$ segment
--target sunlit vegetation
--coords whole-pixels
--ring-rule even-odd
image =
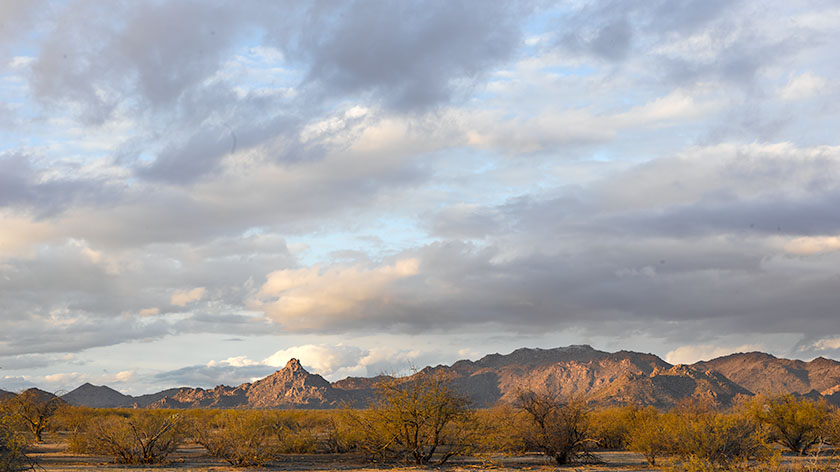
[[[515,456],[538,462],[541,455],[556,465],[594,461],[609,451],[632,451],[656,470],[693,472],[734,471],[828,471],[840,439],[840,411],[823,403],[787,396],[746,398],[727,409],[703,399],[694,399],[669,410],[635,406],[595,408],[583,397],[565,398],[538,392],[521,392],[517,402],[475,411],[442,375],[429,375],[394,379],[381,385],[381,400],[362,410],[193,410],[96,409],[63,405],[50,411],[42,420],[31,421],[37,408],[23,407],[28,397],[8,399],[0,405],[0,470],[25,470],[33,465],[27,454],[37,447],[38,434],[44,442],[64,445],[68,453],[110,458],[115,463],[144,465],[166,463],[180,447],[200,448],[217,461],[238,467],[270,466],[305,457],[399,465],[441,465],[457,457],[478,461],[485,457]]]

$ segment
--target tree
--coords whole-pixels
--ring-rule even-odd
[[[656,458],[668,452],[670,447],[669,436],[662,418],[658,411],[655,407],[648,407],[643,409],[635,411],[632,417],[626,438],[629,450],[642,454],[651,466],[656,466]]]
[[[550,394],[527,391],[518,393],[517,402],[517,407],[526,413],[531,422],[530,427],[525,433],[526,442],[535,447],[554,460],[559,465],[570,463],[593,457],[589,449],[591,444],[595,442],[591,437],[589,419],[591,411],[587,401],[582,397],[573,397],[564,402],[560,401],[556,396]]]
[[[423,371],[408,377],[387,379],[379,384],[380,400],[371,407],[369,411],[358,413],[351,413],[353,421],[359,425],[362,433],[360,447],[373,456],[385,459],[390,457],[397,458],[420,465],[444,463],[454,455],[465,453],[469,446],[464,439],[468,423],[472,418],[472,411],[467,399],[453,389],[446,374]]]
[[[10,400],[10,405],[14,414],[23,422],[32,434],[35,442],[39,444],[42,440],[43,432],[48,428],[55,413],[66,403],[58,397],[35,389],[30,389],[22,392]]]
[[[112,414],[107,416],[91,418],[82,434],[86,452],[90,453],[113,455],[117,463],[134,464],[152,464],[162,462],[170,453],[174,452],[183,439],[180,416],[156,411],[139,411],[128,415]]]
[[[25,451],[29,444],[27,437],[16,427],[19,422],[10,412],[8,408],[8,403],[5,403],[0,406],[0,470],[7,471],[14,471],[31,469],[30,459],[26,456]]]
[[[797,454],[804,455],[816,444],[822,440],[822,427],[828,420],[828,409],[824,402],[816,402],[805,399],[798,399],[788,394],[769,399],[761,397],[757,398],[750,407],[755,417],[763,423],[771,427],[773,439],[784,447]]]

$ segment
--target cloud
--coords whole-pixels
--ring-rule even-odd
[[[321,375],[330,381],[336,381],[351,376],[373,376],[384,374],[404,373],[419,360],[425,361],[424,353],[417,350],[407,349],[403,350],[386,347],[363,348],[347,345],[307,344],[279,350],[261,361],[256,361],[244,356],[236,356],[220,361],[211,361],[204,365],[191,366],[159,373],[154,375],[154,383],[169,388],[174,384],[188,386],[211,387],[222,384],[227,385],[236,385],[260,379],[285,366],[290,359],[297,358],[310,373]]]
[[[337,8],[314,5],[302,13],[301,31],[290,34],[285,31],[271,32],[290,59],[304,63],[307,70],[305,82],[319,86],[318,92],[328,96],[364,95],[371,94],[390,108],[408,111],[427,108],[450,100],[458,89],[480,77],[493,67],[511,56],[520,43],[519,20],[528,9],[518,6],[461,0],[453,2],[380,2],[360,4],[351,1]]]
[[[735,347],[723,347],[711,345],[690,345],[682,346],[667,353],[664,358],[668,362],[672,364],[692,364],[699,361],[705,361],[735,353],[758,351],[764,350],[765,346],[753,344],[746,344]]]
[[[170,299],[170,304],[183,307],[193,302],[201,300],[206,293],[206,287],[197,287],[189,290],[179,290],[173,293]]]
[[[305,368],[309,369],[313,372],[326,376],[331,376],[339,371],[354,371],[362,359],[367,353],[359,348],[350,346],[340,346],[314,345],[306,345],[296,346],[276,352],[264,360],[264,364],[282,368],[292,358],[297,358]]]
[[[816,350],[821,351],[840,350],[840,337],[834,337],[832,338],[827,338],[821,339],[813,343],[811,347]]]
[[[229,364],[223,361],[200,366],[189,366],[156,374],[152,377],[156,384],[209,388],[220,385],[236,386],[271,374],[274,368],[264,365],[240,365]]]
[[[300,269],[288,269],[272,272],[262,286],[254,303],[255,308],[264,310],[268,316],[289,330],[316,329],[325,327],[339,319],[344,323],[355,318],[364,317],[365,308],[372,304],[378,305],[387,304],[388,300],[382,296],[386,288],[391,284],[402,279],[408,278],[418,273],[418,260],[410,258],[398,260],[391,265],[368,269],[357,267],[332,267],[323,271],[316,267]]]
[[[809,256],[834,252],[840,250],[840,238],[832,236],[824,237],[804,237],[796,238],[788,242],[784,246],[784,250],[789,253],[794,255]]]
[[[809,98],[819,94],[827,86],[827,81],[821,76],[806,72],[796,76],[792,76],[786,85],[779,90],[780,97],[785,100],[799,100]]]

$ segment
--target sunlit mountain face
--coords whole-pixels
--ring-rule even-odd
[[[709,1],[583,2],[376,1],[259,3],[166,1],[110,3],[71,0],[0,3],[0,390],[67,392],[89,381],[131,396],[176,387],[235,386],[267,377],[293,358],[328,380],[402,372],[521,348],[587,344],[608,352],[624,349],[655,354],[671,364],[692,363],[737,352],[760,351],[790,359],[840,358],[840,274],[840,181],[838,24],[840,7],[829,3]],[[733,376],[749,367],[727,364]]]

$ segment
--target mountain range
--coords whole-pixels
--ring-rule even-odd
[[[628,351],[608,352],[597,350],[585,344],[550,349],[519,349],[507,355],[491,354],[476,361],[460,360],[451,365],[428,367],[417,373],[442,373],[450,377],[456,388],[471,399],[475,406],[482,407],[513,401],[520,390],[536,390],[563,395],[583,394],[599,405],[639,404],[667,408],[686,398],[699,395],[708,396],[725,406],[741,395],[788,393],[815,399],[825,398],[829,403],[840,406],[840,362],[820,357],[809,362],[779,358],[762,352],[739,353],[689,365],[672,365],[655,355]],[[221,385],[211,389],[183,387],[135,397],[123,394],[109,387],[85,384],[60,397],[70,404],[95,407],[184,408],[316,408],[363,407],[376,398],[377,385],[384,377],[351,377],[331,383],[319,375],[306,371],[297,359],[291,359],[283,368],[260,380],[233,387]]]

